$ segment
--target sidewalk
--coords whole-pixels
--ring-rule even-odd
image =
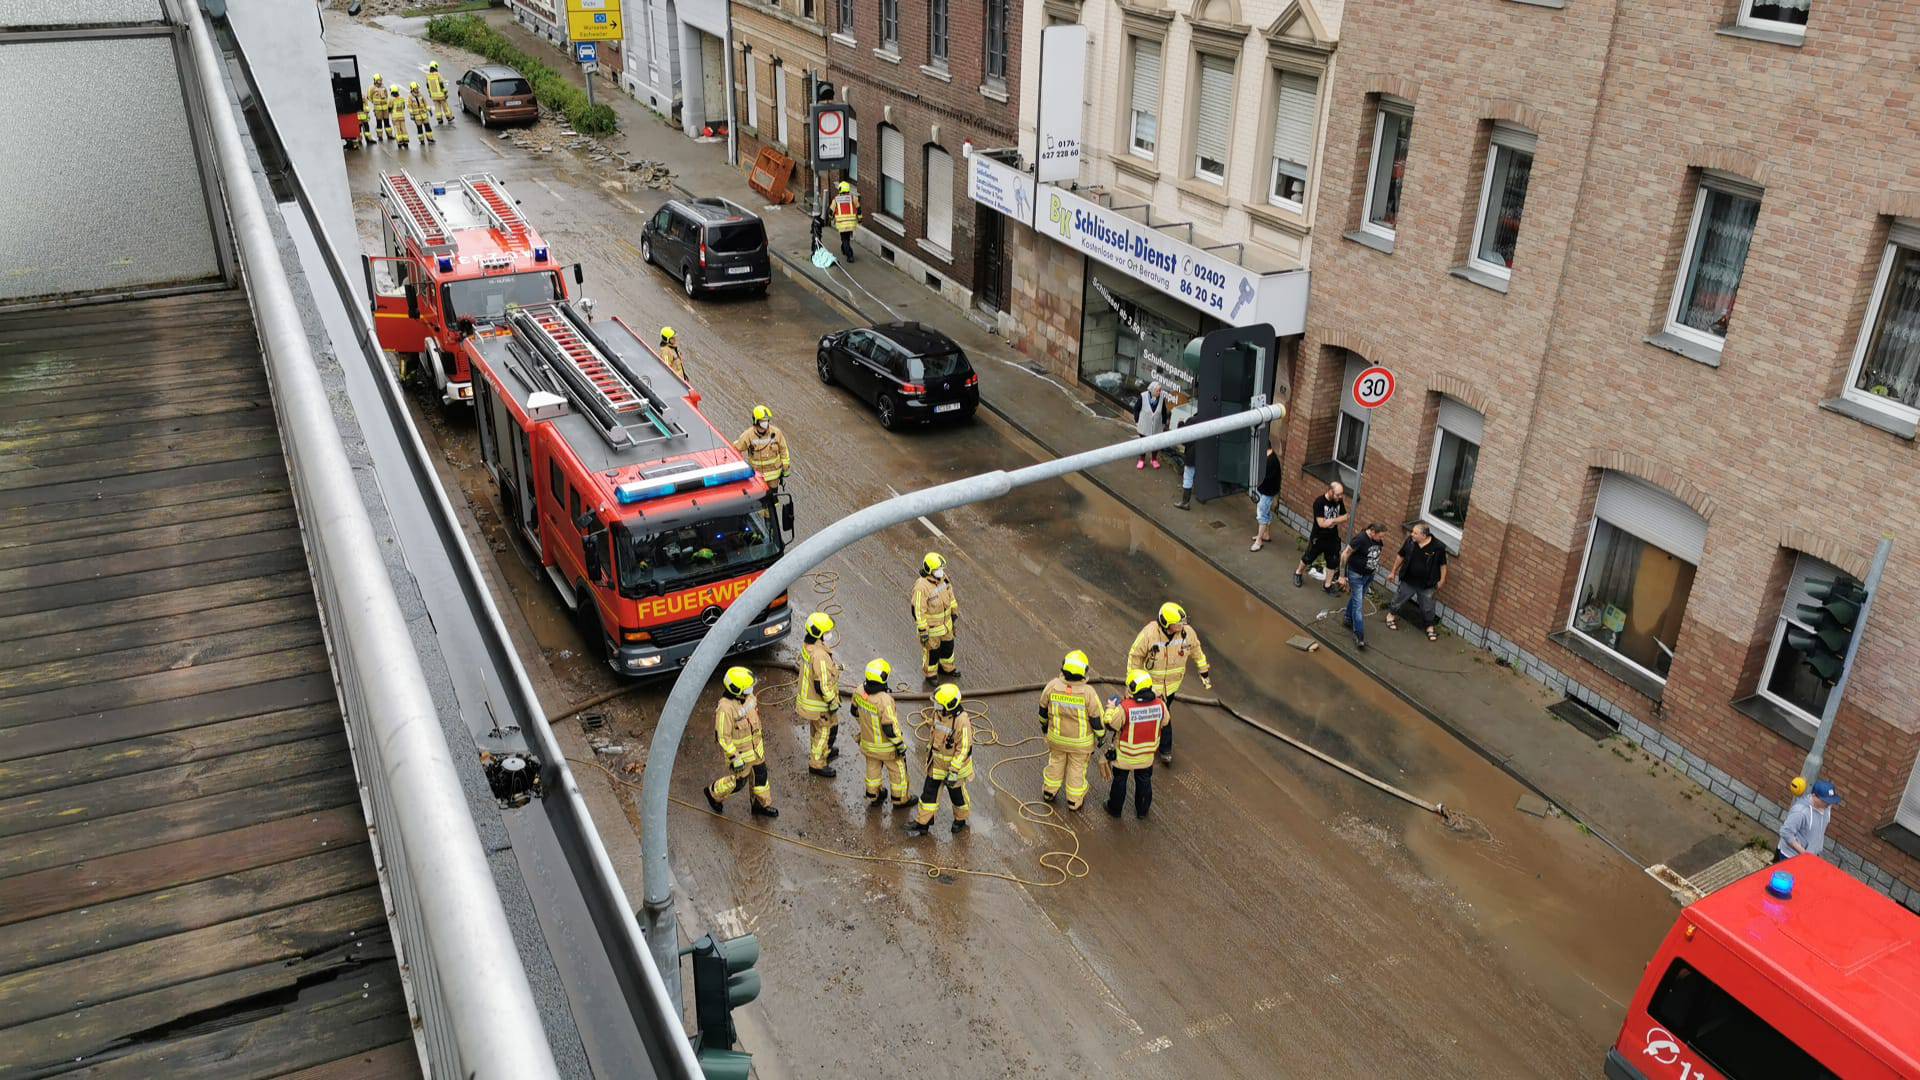
[[[1259,554],[1247,550],[1253,527],[1251,503],[1235,495],[1182,512],[1172,508],[1180,477],[1178,468],[1140,471],[1122,463],[1089,473],[1090,479],[1416,708],[1639,865],[1664,863],[1683,875],[1695,873],[1753,840],[1768,845],[1773,839],[1732,807],[1618,734],[1597,741],[1546,710],[1559,696],[1448,633],[1434,644],[1405,625],[1395,634],[1376,616],[1371,619],[1368,650],[1360,654],[1334,611],[1321,621],[1316,615],[1341,603],[1316,587],[1294,588],[1290,575],[1303,541],[1285,535]],[[857,264],[822,271],[812,266],[809,221],[797,203],[771,208],[725,160],[725,143],[699,144],[601,77],[594,90],[620,116],[621,132],[598,142],[631,157],[670,161],[680,193],[724,196],[756,209],[765,219],[775,263],[790,280],[833,302],[858,322],[918,320],[944,331],[966,349],[980,374],[983,405],[1030,439],[1058,456],[1127,438],[1132,427],[1088,388],[1066,385],[1031,366],[998,336],[864,247]],[[523,48],[581,84],[585,78],[549,44],[528,34],[497,8],[487,18]]]

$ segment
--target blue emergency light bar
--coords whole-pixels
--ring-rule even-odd
[[[446,189],[443,184],[435,184],[432,189],[433,194],[437,196],[446,195]]]
[[[1792,873],[1784,870],[1779,870],[1772,873],[1765,890],[1771,895],[1782,900],[1791,899],[1794,886],[1794,879]]]
[[[449,256],[440,256],[438,259],[438,265],[440,273],[451,273],[453,269],[453,259]]]
[[[548,248],[544,246],[536,246],[533,252],[533,258],[536,263],[543,263],[547,262],[549,257]]]
[[[688,471],[654,479],[645,479],[617,485],[615,492],[618,502],[627,505],[673,495],[679,492],[720,486],[749,479],[754,475],[754,469],[743,461]]]

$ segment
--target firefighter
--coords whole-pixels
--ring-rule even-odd
[[[837,194],[831,202],[831,212],[834,226],[839,235],[842,257],[849,263],[856,261],[852,246],[852,235],[860,220],[860,208],[858,196],[850,182],[843,181],[838,184]]]
[[[837,716],[840,703],[839,677],[843,671],[833,655],[835,624],[832,618],[823,612],[815,612],[806,619],[805,634],[800,656],[800,671],[795,708],[810,725],[809,772],[828,779],[837,776],[837,771],[828,763],[840,753],[835,743],[838,729]]]
[[[724,800],[744,784],[751,783],[750,809],[754,816],[777,817],[779,812],[772,804],[763,730],[753,690],[755,683],[752,673],[745,667],[736,666],[728,669],[723,678],[723,695],[717,707],[715,726],[717,741],[731,771],[716,779],[705,791],[707,801],[715,813],[724,813]]]
[[[762,404],[754,406],[752,413],[753,424],[733,442],[734,448],[744,454],[749,462],[770,487],[778,489],[790,473],[790,455],[787,441],[782,431],[772,423],[772,410]]]
[[[409,145],[410,139],[406,124],[406,103],[400,88],[396,85],[390,88],[386,111],[382,122],[387,124],[391,137],[402,147]]]
[[[1170,703],[1181,687],[1190,657],[1194,663],[1203,685],[1211,690],[1210,665],[1198,636],[1181,606],[1171,601],[1162,604],[1154,620],[1146,624],[1134,639],[1127,656],[1127,668],[1147,670],[1161,700]],[[1162,723],[1160,764],[1172,766],[1174,741],[1170,723]]]
[[[372,78],[370,92],[364,96],[360,119],[363,135],[368,143],[378,143],[380,139],[379,129],[385,127],[385,114],[387,94],[382,75],[376,72]]]
[[[860,747],[866,759],[866,788],[869,804],[878,807],[884,800],[882,780],[886,779],[894,808],[911,806],[906,765],[906,745],[892,696],[888,689],[892,666],[885,660],[876,658],[865,667],[863,687],[854,693],[848,714],[859,723]]]
[[[685,369],[681,351],[677,343],[676,333],[671,326],[663,326],[660,331],[660,337],[657,353],[660,360],[684,383],[690,384]]]
[[[454,122],[455,116],[450,108],[448,90],[439,71],[438,61],[431,61],[426,76],[426,89],[433,103],[435,117],[443,124],[450,124]]]
[[[432,109],[418,82],[411,82],[407,109],[416,131],[423,143],[430,144],[435,141],[432,122]]]
[[[930,552],[923,559],[920,576],[916,581],[911,596],[910,604],[923,654],[922,670],[927,680],[933,680],[941,674],[951,676],[957,673],[955,655],[958,603],[945,569],[946,561],[941,554]]]
[[[1114,737],[1114,742],[1104,752],[1113,772],[1109,794],[1105,807],[1108,814],[1117,818],[1122,816],[1130,773],[1134,778],[1134,802],[1137,818],[1147,817],[1152,801],[1152,775],[1155,756],[1167,715],[1166,705],[1159,698],[1148,671],[1133,669],[1127,675],[1128,700],[1116,696],[1110,699],[1104,715],[1104,724]]]
[[[1084,651],[1074,650],[1064,657],[1059,675],[1042,689],[1038,712],[1048,746],[1048,760],[1043,772],[1043,801],[1053,803],[1064,783],[1069,811],[1080,810],[1088,790],[1087,770],[1093,749],[1104,735],[1104,714],[1098,693],[1086,682],[1090,660]]]
[[[940,788],[945,786],[953,813],[952,832],[957,834],[968,828],[969,803],[965,784],[975,773],[971,758],[972,722],[957,684],[946,683],[937,688],[933,696],[935,707],[929,735],[927,769],[915,818],[907,827],[909,835],[926,835],[937,812]]]

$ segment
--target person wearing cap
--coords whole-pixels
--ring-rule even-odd
[[[1823,849],[1832,807],[1844,801],[1835,785],[1830,780],[1818,779],[1809,786],[1806,794],[1794,800],[1780,829],[1774,859],[1776,863],[1802,854],[1819,855]]]

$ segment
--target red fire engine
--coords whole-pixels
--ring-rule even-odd
[[[544,303],[568,297],[567,285],[543,240],[523,216],[502,182],[489,174],[471,174],[455,180],[422,182],[403,172],[381,177],[384,255],[367,258],[369,285],[381,347],[402,355],[403,367],[430,375],[443,403],[472,402],[471,372],[458,346],[473,323],[501,319],[511,307]],[[575,284],[581,281],[581,267],[572,267]]]
[[[563,302],[513,308],[497,321],[477,326],[461,348],[475,375],[476,424],[484,462],[497,484],[503,522],[532,548],[564,602],[616,672],[638,675],[678,669],[727,606],[782,554],[793,527],[791,496],[774,494],[698,409],[699,396],[673,375],[640,338],[618,319],[595,320]],[[730,653],[772,645],[787,634],[791,621],[784,594],[757,617]]]
[[[1686,907],[1649,964],[1604,1068],[1610,1080],[1831,1080],[1889,1080],[1920,1077],[1920,918],[1819,857],[1802,855],[1748,876]]]

